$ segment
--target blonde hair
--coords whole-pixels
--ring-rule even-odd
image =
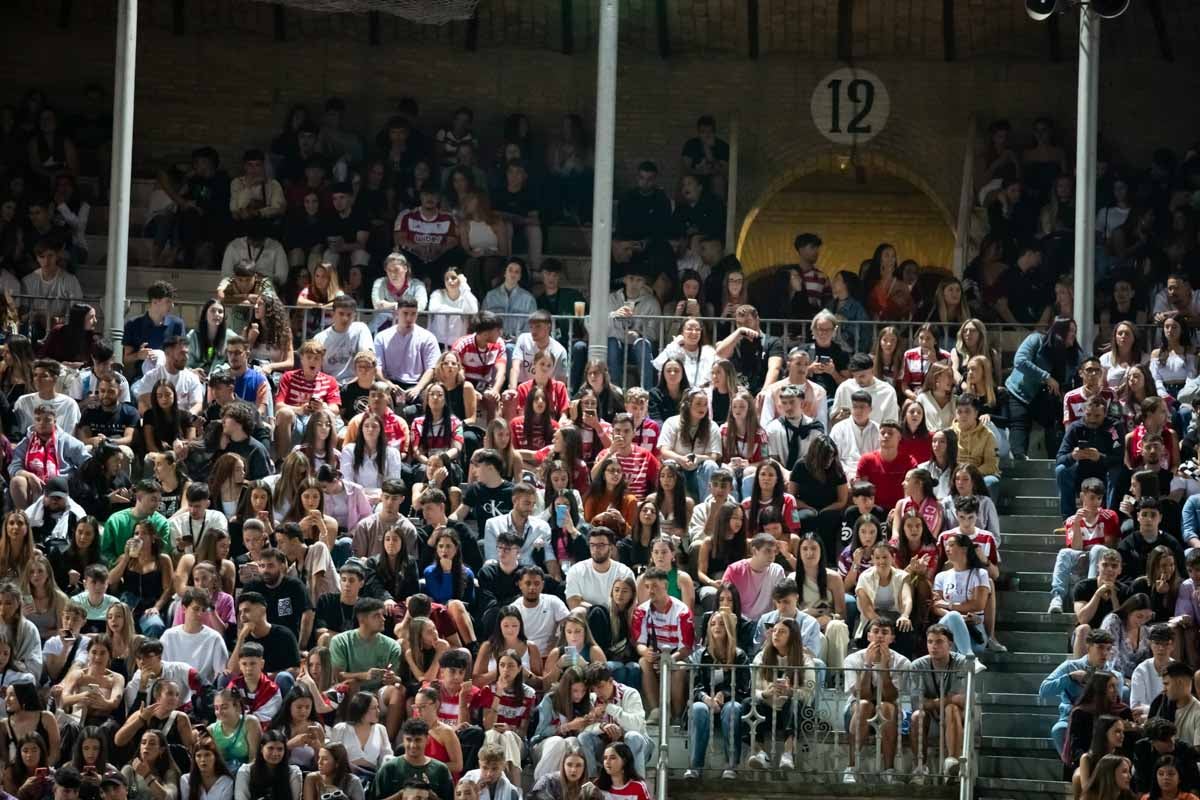
[[[38,565],[45,571],[47,578],[45,585],[46,591],[50,598],[50,610],[55,620],[61,620],[62,612],[69,600],[57,585],[53,569],[47,557],[40,552],[35,552],[26,569],[21,581],[22,592],[28,594],[36,599],[36,595],[30,582],[29,577],[33,565]]]
[[[708,624],[712,625],[714,621],[719,621],[726,634],[724,652],[718,652],[710,641],[708,649],[717,663],[734,664],[736,659],[737,649],[737,622],[732,613],[727,608],[714,612]],[[707,638],[708,631],[706,629],[705,633]]]
[[[955,349],[961,353],[971,356],[980,355],[990,355],[990,348],[986,326],[983,321],[977,318],[971,318],[962,323],[956,336]],[[968,326],[972,327],[979,333],[979,346],[977,352],[971,353],[964,344],[963,330]]]
[[[976,393],[990,406],[994,404],[996,400],[996,395],[991,359],[985,355],[975,355],[968,359],[967,364],[968,371],[971,365],[975,365],[979,367],[982,376],[983,390]]]

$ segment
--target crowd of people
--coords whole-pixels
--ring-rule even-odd
[[[246,150],[242,175],[230,181],[210,147],[195,151],[189,173],[162,172],[147,224],[160,262],[223,268],[219,284],[191,327],[174,314],[174,288],[154,283],[116,350],[102,335],[71,271],[83,262],[78,145],[34,92],[6,122],[7,195],[0,218],[0,285],[25,299],[4,306],[0,409],[7,488],[0,548],[0,684],[6,687],[3,789],[21,800],[175,800],[316,800],[332,793],[376,800],[645,798],[652,724],[682,723],[690,732],[689,779],[705,770],[716,726],[720,770],[805,767],[800,717],[829,686],[846,695],[846,783],[877,771],[889,782],[937,774],[954,774],[962,757],[967,657],[1006,650],[995,634],[1002,542],[997,505],[1002,463],[1027,458],[1035,426],[1056,463],[1065,546],[1054,563],[1049,613],[1075,613],[1070,658],[1045,681],[1041,694],[1062,700],[1053,738],[1082,797],[1110,800],[1133,783],[1157,799],[1195,788],[1200,705],[1194,698],[1200,535],[1192,401],[1196,393],[1193,168],[1159,156],[1145,175],[1102,171],[1104,301],[1097,331],[1080,333],[1069,316],[1070,177],[1041,120],[1032,149],[1014,152],[1006,124],[993,125],[979,196],[991,233],[963,278],[928,278],[885,243],[857,270],[826,274],[816,233],[796,236],[797,261],[754,303],[747,276],[720,240],[728,149],[706,115],[683,150],[679,200],[657,187],[658,165],[647,160],[618,202],[607,359],[590,359],[578,318],[588,305],[541,246],[546,221],[588,222],[591,164],[581,120],[568,115],[553,145],[540,149],[525,116],[510,117],[490,174],[466,108],[430,137],[407,100],[372,143],[344,127],[345,104],[330,99],[319,122],[297,107],[269,148]],[[997,325],[1028,326],[1007,368]],[[796,321],[779,337],[763,329],[768,314]],[[664,658],[678,664],[660,698]]]

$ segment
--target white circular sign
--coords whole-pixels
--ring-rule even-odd
[[[879,76],[867,70],[850,67],[844,67],[828,74],[818,82],[811,99],[811,113],[814,124],[824,137],[837,144],[851,144],[867,142],[884,129],[889,115],[890,99],[886,88]]]

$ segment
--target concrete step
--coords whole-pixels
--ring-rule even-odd
[[[984,712],[983,727],[990,735],[1016,737],[1023,735],[1048,736],[1052,726],[1059,718],[1057,708],[1017,709],[1007,713]]]
[[[1068,639],[1067,629],[1042,631],[1012,631],[1001,628],[997,632],[997,639],[1007,647],[1010,651],[1020,653],[1052,653],[1061,652],[1065,659]]]
[[[1005,619],[1004,614],[1009,613],[1036,612],[1045,612],[1049,602],[1049,593],[1042,594],[1030,591],[1002,590],[997,595],[997,610],[1001,615],[1000,619]]]
[[[1053,782],[1061,780],[1063,773],[1063,762],[1050,751],[1045,757],[1038,758],[1022,757],[1014,757],[1007,755],[983,755],[978,760],[978,775],[992,779],[1009,779],[1043,781]]]
[[[1018,754],[1031,754],[1037,757],[1042,757],[1047,753],[1056,754],[1053,741],[1048,737],[1039,739],[1032,737],[1006,737],[985,735],[980,740],[981,752],[994,755],[1005,754],[1011,755]]]
[[[562,253],[579,256],[590,256],[592,235],[592,228],[587,226],[552,225],[546,229],[546,250],[551,252]]]
[[[1068,658],[1068,654],[1064,648],[1056,644],[1050,649],[1039,651],[1020,651],[1012,650],[1006,653],[986,653],[980,658],[987,666],[987,674],[997,673],[1014,674],[1035,674],[1043,677]],[[1036,684],[1040,685],[1041,677]]]
[[[1002,477],[1000,485],[1002,491],[1010,495],[1032,495],[1058,497],[1057,484],[1053,476],[1053,470],[1048,476],[1032,477],[1019,477],[1011,476],[1005,471]]]
[[[153,266],[153,239],[131,236],[128,240],[128,261],[129,265],[148,266]],[[105,264],[107,256],[108,234],[89,234],[87,238],[88,244],[89,265],[100,266]]]
[[[1003,692],[987,691],[980,695],[984,708],[985,717],[991,712],[1006,713],[1014,706],[1025,708],[1026,707],[1039,710],[1044,707],[1057,709],[1058,703],[1057,698],[1043,699],[1036,694],[1026,691]]]
[[[1050,587],[1051,572],[1041,572],[1025,571],[1018,573],[1014,573],[1015,584],[1012,588],[1022,591],[1048,592]]]
[[[1064,632],[1073,629],[1076,623],[1074,615],[1069,613],[1050,614],[1043,611],[1015,611],[1009,610],[998,604],[997,629],[1001,631],[1017,631],[1046,632],[1051,631]],[[1048,598],[1044,603],[1048,605]]]
[[[92,211],[89,217],[88,232],[95,234],[106,234],[108,230],[110,207],[105,205],[103,206],[93,206]],[[140,235],[149,217],[149,209],[145,207],[131,207],[129,217],[131,235]]]
[[[1000,514],[1000,522],[1003,537],[1005,544],[1010,533],[1027,533],[1046,534],[1062,527],[1064,520],[1059,516],[1056,503],[1053,513],[1038,513]]]
[[[1001,567],[1004,572],[1027,572],[1048,571],[1053,569],[1056,554],[1042,550],[1026,550],[1012,547],[1007,543],[1000,549]]]
[[[976,796],[983,800],[1064,800],[1070,796],[1071,788],[1068,782],[1049,780],[1029,780],[987,777],[980,777],[976,783]]]
[[[1043,516],[1057,515],[1059,508],[1059,499],[1057,495],[1049,496],[1015,494],[1008,497],[1007,510],[1019,510],[1024,513],[1031,513]]]
[[[1065,546],[1065,536],[1061,533],[1048,532],[1038,533],[1012,533],[1002,528],[1003,532],[1002,538],[1001,551],[1004,562],[1008,562],[1010,550],[1015,551],[1038,552],[1048,557],[1051,563],[1059,550]],[[1004,523],[1004,518],[1001,518],[1001,527]]]
[[[1054,474],[1054,459],[1030,459],[1022,462],[1009,461],[1002,465],[1002,473],[1005,478],[1052,478]]]
[[[217,271],[176,269],[164,267],[132,266],[127,269],[126,294],[128,299],[139,302],[144,300],[146,289],[156,281],[163,280],[173,284],[177,293],[177,302],[181,309],[186,305],[201,304],[214,294],[221,275]],[[104,295],[107,267],[92,266],[81,269],[78,274],[85,295]]]
[[[1021,693],[1036,694],[1044,678],[1051,671],[1049,669],[1026,672],[999,672],[989,668],[982,676],[982,691],[1000,694],[1007,693]],[[1063,654],[1061,661],[1067,656]]]

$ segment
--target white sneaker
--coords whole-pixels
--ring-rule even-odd
[[[721,778],[727,780],[735,780],[737,777],[737,772],[733,769],[725,769],[722,773]]]
[[[656,724],[660,718],[660,712],[659,708],[655,707],[648,712],[646,716],[646,724]]]
[[[768,769],[770,761],[768,754],[764,751],[760,751],[748,759],[748,764],[752,769],[764,770]]]
[[[960,763],[958,758],[951,756],[944,759],[943,770],[947,776],[954,776],[958,774]]]
[[[684,773],[684,780],[694,780],[699,778],[699,772],[695,769],[687,769]]]
[[[886,784],[893,784],[898,782],[895,769],[893,768],[889,768],[883,771],[882,776],[883,782]]]
[[[779,768],[785,770],[790,770],[794,769],[794,755],[790,752],[783,752],[780,757]]]
[[[843,772],[842,782],[846,784],[853,784],[857,782],[854,767],[847,767]]]
[[[989,638],[985,646],[988,651],[1003,653],[1008,652],[1007,647],[1000,642],[993,636]]]
[[[924,763],[913,768],[911,775],[911,783],[918,785],[923,785],[927,776],[929,775],[929,769]]]
[[[1047,613],[1056,614],[1063,612],[1063,602],[1060,596],[1056,595],[1051,598],[1047,611]]]

